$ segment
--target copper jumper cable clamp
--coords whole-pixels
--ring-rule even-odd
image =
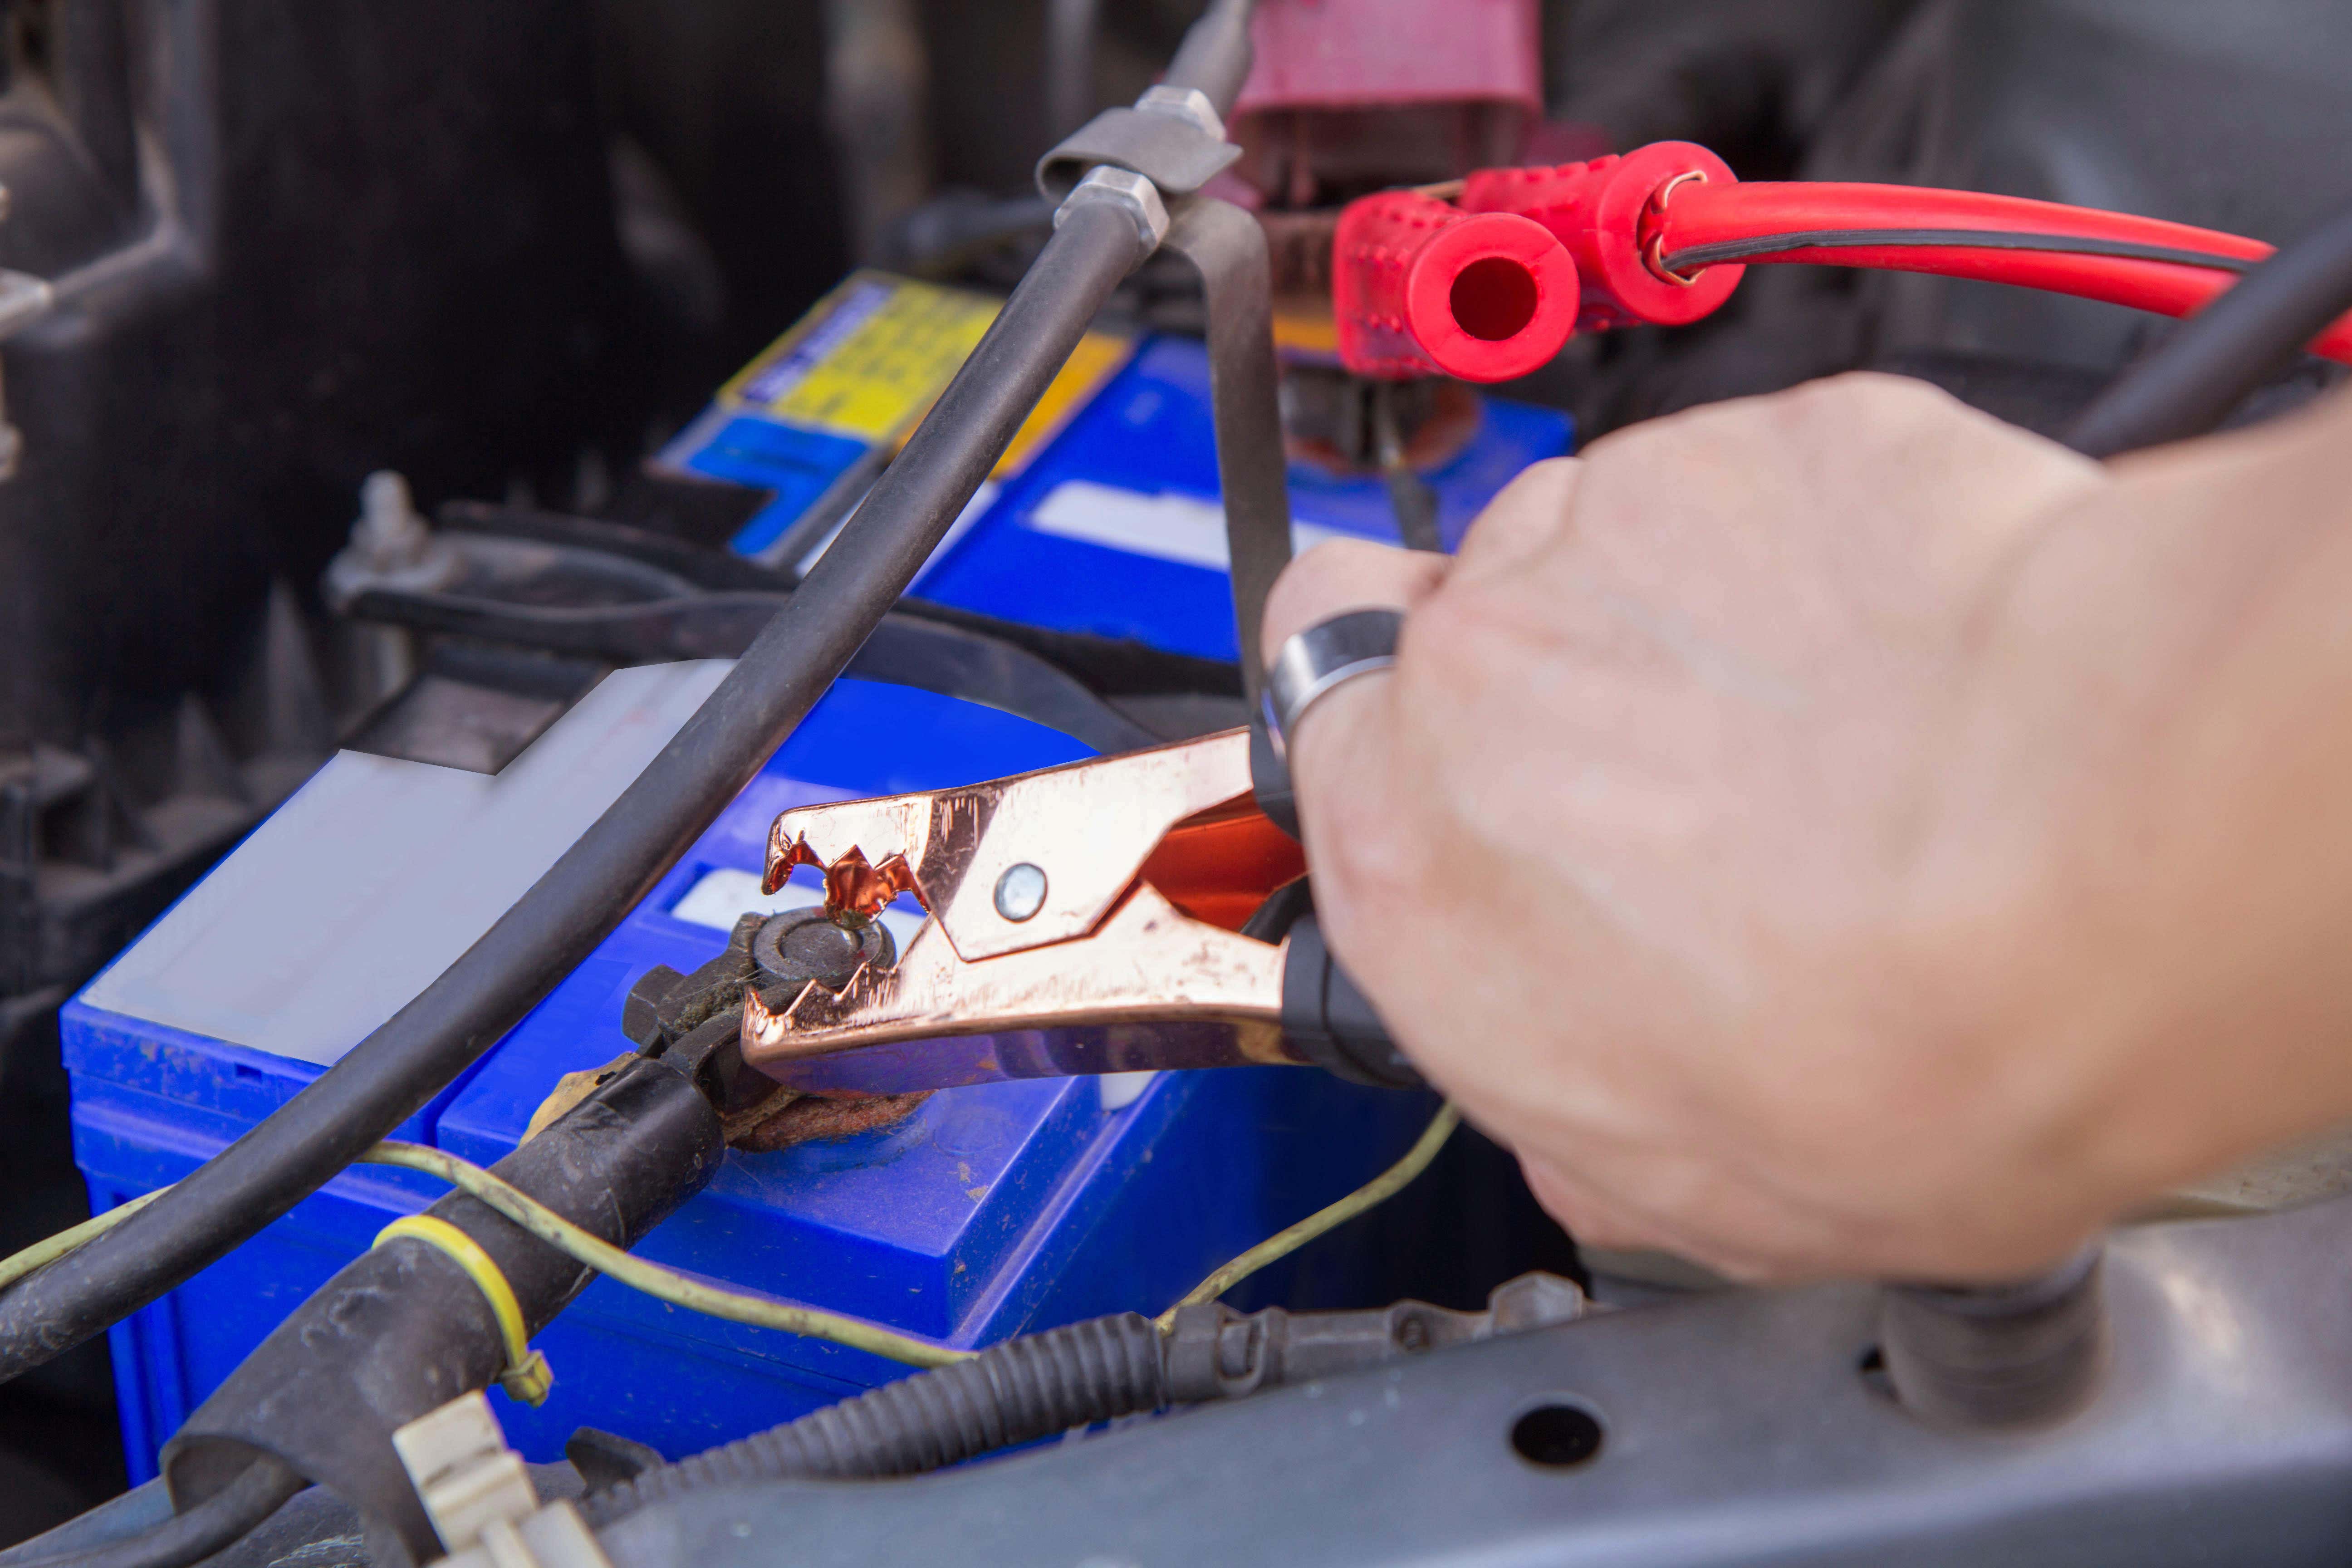
[[[742,1057],[760,1071],[796,1089],[887,1093],[1028,1077],[1276,1063],[1320,1065],[1352,1079],[1407,1086],[1420,1082],[1350,980],[1331,962],[1312,912],[1300,846],[1259,809],[1253,793],[1250,731],[1240,730],[959,788],[793,808],[777,817],[768,838],[764,889],[773,894],[803,866],[822,873],[826,917],[847,931],[865,931],[900,893],[911,893],[929,916],[900,953],[872,952],[837,988],[822,979],[744,992]]]

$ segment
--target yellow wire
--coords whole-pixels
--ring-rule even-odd
[[[169,1188],[163,1188],[132,1199],[21,1250],[0,1261],[0,1287],[5,1286],[86,1245],[153,1200]]]
[[[640,1259],[569,1222],[494,1174],[437,1149],[385,1141],[359,1156],[362,1163],[393,1165],[425,1172],[456,1185],[521,1227],[593,1268],[654,1298],[705,1314],[840,1343],[909,1365],[937,1368],[976,1354],[898,1333],[864,1321],[782,1302],[772,1298],[719,1289],[687,1274]]]
[[[936,1368],[970,1358],[976,1353],[904,1335],[861,1320],[716,1287],[696,1277],[635,1258],[566,1220],[484,1168],[436,1149],[387,1140],[361,1154],[356,1162],[415,1169],[446,1181],[568,1256],[650,1297],[704,1314],[839,1343],[909,1365]],[[1243,1279],[1390,1197],[1425,1171],[1459,1122],[1459,1113],[1450,1103],[1441,1109],[1406,1156],[1365,1186],[1278,1233],[1216,1270],[1176,1305],[1212,1301]],[[168,1186],[140,1196],[0,1260],[0,1288],[89,1243],[169,1190]],[[1163,1333],[1172,1325],[1174,1307],[1155,1321]]]
[[[1391,1197],[1426,1170],[1459,1123],[1459,1111],[1449,1102],[1442,1106],[1411,1150],[1391,1168],[1359,1189],[1278,1233],[1221,1267],[1154,1321],[1163,1335],[1171,1330],[1179,1308],[1213,1301],[1244,1279]]]

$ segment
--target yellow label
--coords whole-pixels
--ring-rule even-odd
[[[722,392],[723,400],[790,422],[876,441],[890,439],[928,407],[983,334],[998,310],[997,302],[979,294],[860,272],[837,288],[818,310],[740,374]]]
[[[1125,363],[1134,346],[1130,340],[1104,333],[1089,332],[1081,339],[1062,368],[1018,430],[991,476],[1002,479],[1018,472]]]
[[[999,300],[968,291],[863,271],[852,275],[813,312],[721,389],[721,403],[790,423],[882,443],[903,441],[977,344],[1000,309]],[[1127,361],[1134,343],[1114,334],[1088,332],[1018,432],[995,471],[998,478],[1018,470]]]
[[[721,405],[841,435],[901,446],[997,317],[1000,300],[881,273],[854,273],[719,392]],[[1134,340],[1108,331],[1090,331],[1078,342],[997,463],[997,480],[1019,471],[1086,405],[1135,351]]]

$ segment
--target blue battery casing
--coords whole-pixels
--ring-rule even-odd
[[[1418,1099],[1348,1087],[1312,1070],[1265,1068],[1158,1076],[1130,1102],[1108,1110],[1095,1079],[1030,1080],[941,1091],[896,1129],[766,1154],[730,1153],[713,1184],[654,1232],[639,1253],[718,1281],[840,1311],[966,1348],[1093,1313],[1162,1306],[1225,1258],[1356,1184],[1396,1154],[1427,1109]],[[398,1133],[488,1165],[509,1151],[557,1078],[632,1049],[618,1027],[622,994],[656,963],[690,970],[722,946],[725,933],[672,912],[712,872],[756,873],[769,821],[788,805],[971,782],[1084,755],[1067,738],[1007,715],[906,689],[840,682],[778,757],[612,935],[458,1083]],[[698,1316],[600,1280],[537,1341],[557,1373],[553,1394],[535,1410],[494,1394],[509,1433],[528,1458],[551,1460],[581,1425],[623,1432],[675,1457],[761,1428],[899,1374],[903,1368],[833,1344]],[[124,1436],[135,1477],[152,1476],[163,1440],[277,1323],[397,1215],[423,1206],[443,1189],[411,1173],[357,1166],[225,1259],[112,1331]],[[77,1152],[99,1209],[176,1180],[314,1077],[318,1068],[75,1001],[62,1018]]]

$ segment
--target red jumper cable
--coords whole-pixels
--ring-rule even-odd
[[[1541,363],[1578,327],[1688,323],[1714,311],[1730,296],[1748,265],[1790,263],[1866,267],[1997,281],[2092,298],[2179,317],[2200,310],[2273,251],[2261,241],[2165,221],[2009,196],[1903,186],[1798,183],[1741,184],[1715,155],[1694,144],[1665,142],[1576,165],[1483,171],[1464,181],[1454,210],[1478,216],[1527,217],[1559,241],[1576,268],[1581,300],[1572,321],[1549,314],[1513,341],[1513,363]],[[1502,379],[1448,365],[1419,339],[1412,319],[1400,323],[1423,355],[1391,345],[1380,354],[1367,353],[1341,309],[1340,352],[1349,369],[1373,375],[1412,374],[1418,358],[1469,380]],[[2311,345],[2315,353],[2352,363],[2352,317],[2332,326]],[[1335,301],[1343,297],[1360,261],[1343,248],[1335,257]],[[1392,192],[1355,205],[1391,200]]]

